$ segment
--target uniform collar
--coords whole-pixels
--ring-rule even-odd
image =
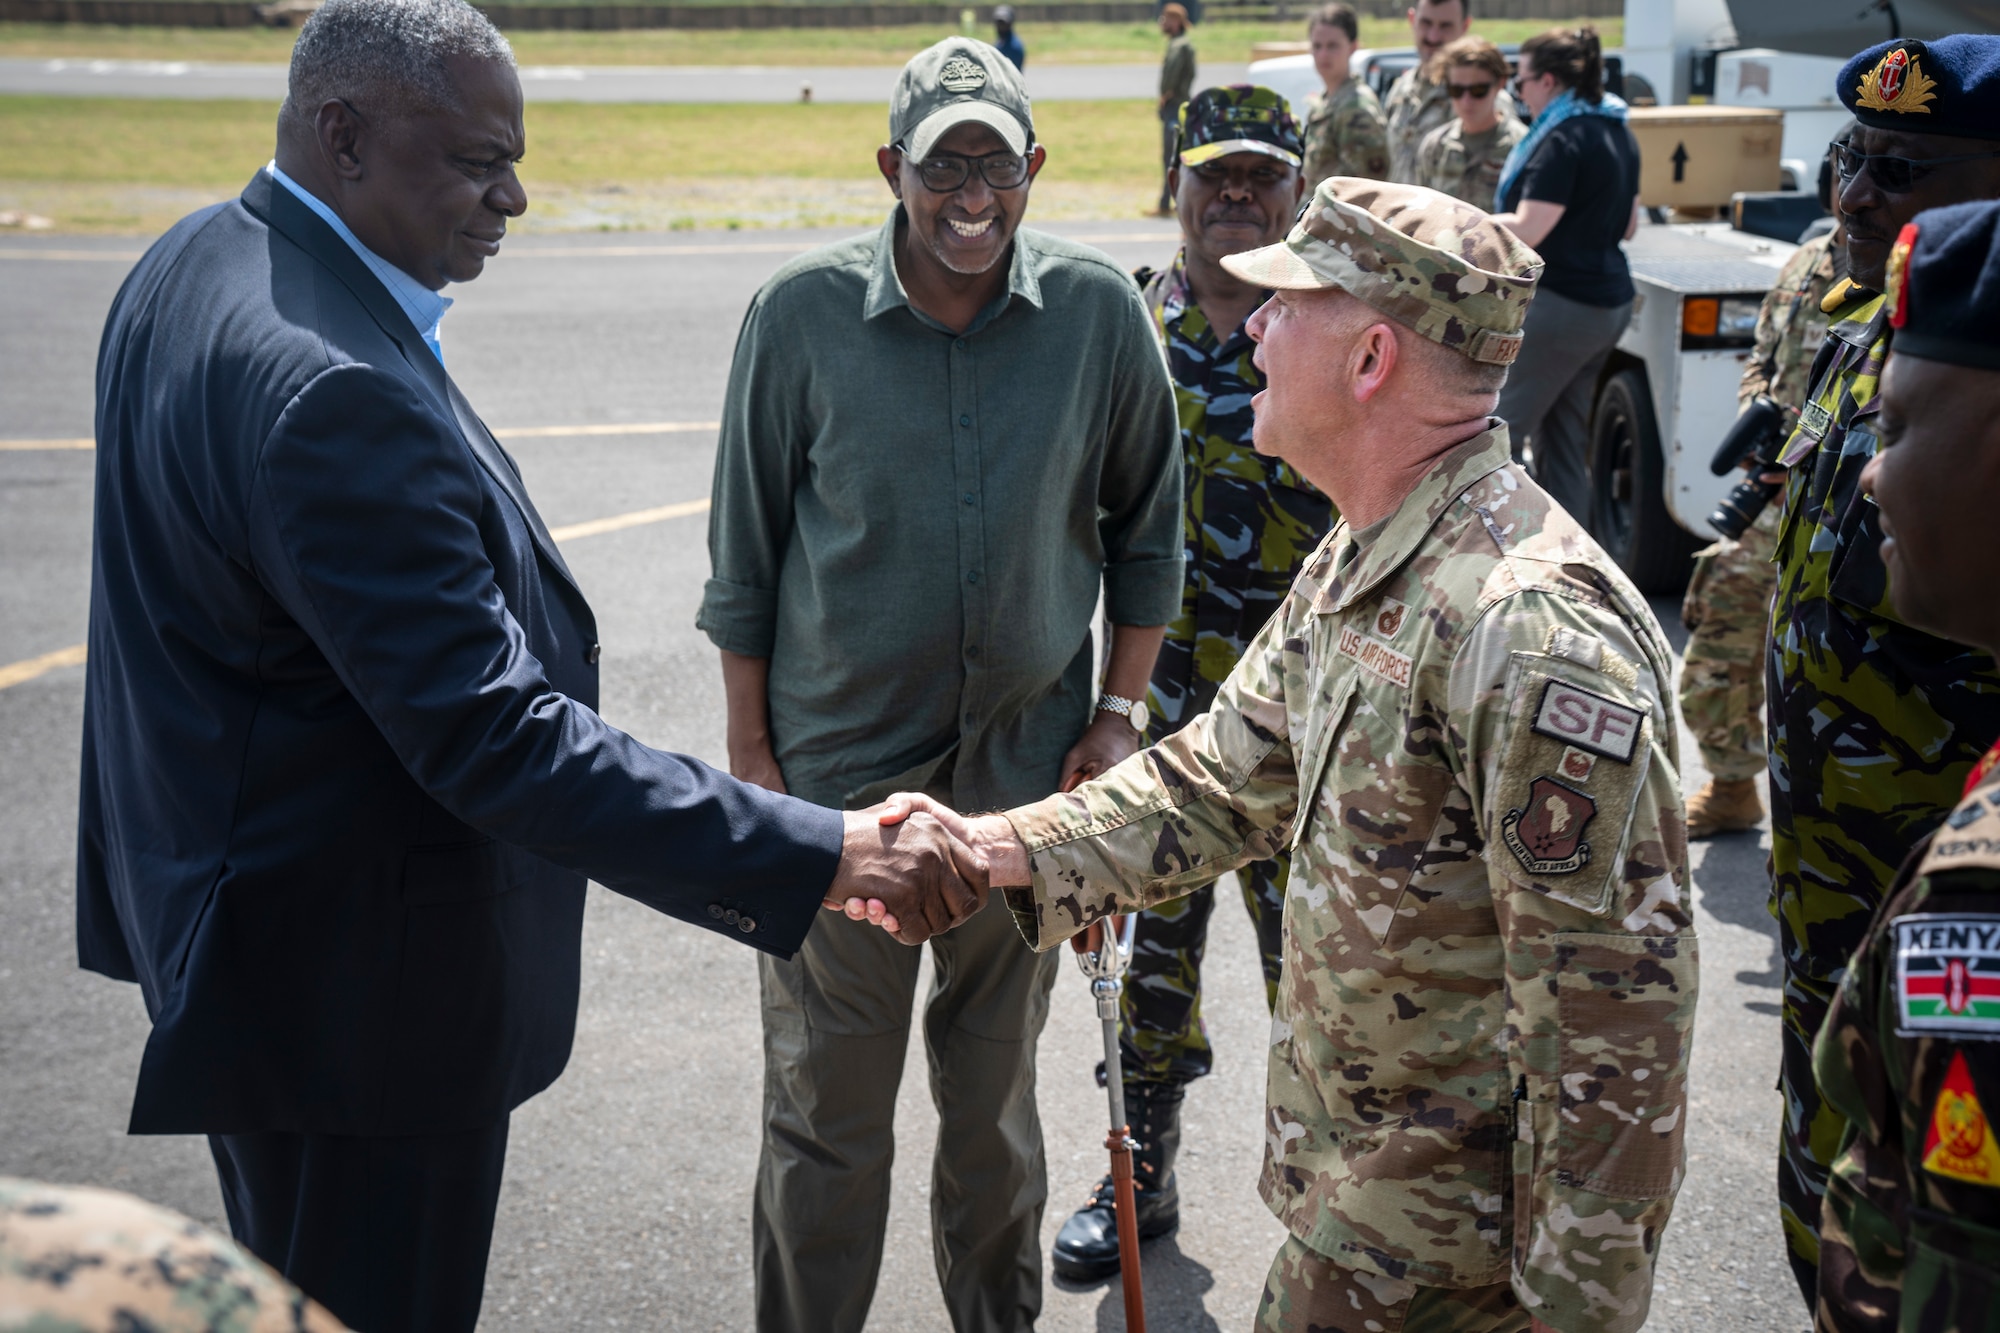
[[[863,318],[867,321],[898,307],[906,307],[925,321],[932,323],[911,305],[895,265],[895,242],[897,229],[907,217],[900,202],[878,232],[873,262],[864,300]],[[1040,310],[1044,304],[1038,275],[1045,257],[1035,243],[1035,234],[1023,226],[1015,231],[1010,250],[1008,289],[982,312],[960,336],[968,336],[989,324],[1016,295]]]
[[[1476,482],[1512,461],[1507,423],[1490,417],[1488,429],[1445,454],[1431,472],[1407,495],[1376,538],[1348,561],[1348,567],[1331,577],[1314,599],[1315,614],[1336,613],[1357,602],[1408,561],[1447,509]],[[1340,555],[1354,535],[1345,520],[1338,531],[1342,539],[1333,543],[1337,569]]]
[[[1832,313],[1827,334],[1859,350],[1868,350],[1880,339],[1887,326],[1886,296],[1857,289],[1855,296]]]

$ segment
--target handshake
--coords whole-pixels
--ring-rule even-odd
[[[824,897],[823,907],[879,925],[903,944],[916,945],[963,923],[984,907],[991,888],[1029,884],[1027,852],[1004,815],[965,816],[919,793],[897,793],[878,806],[846,813],[842,858]]]

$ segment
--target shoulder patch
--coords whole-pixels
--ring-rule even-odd
[[[2000,870],[2000,812],[1987,797],[1990,789],[1981,787],[1960,803],[1931,837],[1917,869],[1918,876],[1966,869]]]
[[[1914,914],[1894,918],[1891,923],[1896,949],[1895,983],[1897,1034],[1906,1037],[1947,1035],[1963,1039],[2000,1041],[2000,914]]]
[[[2000,1187],[2000,1144],[1995,1144],[1992,1126],[1980,1100],[1963,1051],[1956,1050],[1934,1103],[1921,1163],[1926,1172],[1967,1183],[1989,1187]]]
[[[1563,681],[1550,679],[1543,688],[1532,729],[1539,734],[1620,763],[1631,763],[1645,717],[1642,711]]]

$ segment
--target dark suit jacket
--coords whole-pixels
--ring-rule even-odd
[[[599,718],[594,617],[505,456],[392,298],[341,238],[262,172],[236,201],[189,216],[148,251],[113,302],[98,360],[97,483],[79,834],[79,941],[82,966],[140,984],[153,1019],[130,1123],[134,1132],[430,1133],[489,1124],[550,1083],[565,1065],[574,1031],[585,876],[679,918],[784,957],[800,946],[839,859],[840,815],[740,784],[696,761],[646,748]]]

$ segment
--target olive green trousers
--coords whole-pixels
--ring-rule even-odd
[[[765,1127],[752,1212],[757,1327],[765,1333],[859,1333],[876,1288],[890,1199],[894,1111],[916,998],[920,951],[898,944],[877,927],[830,913],[821,918],[792,962],[760,959],[765,1056]],[[930,1192],[935,1267],[948,1313],[958,1333],[1031,1329],[1042,1302],[1040,1232],[1047,1191],[1045,1159],[1035,1093],[1035,1053],[1062,951],[1032,953],[997,892],[970,922],[930,942],[935,980],[922,1015],[933,1100],[941,1117]]]

